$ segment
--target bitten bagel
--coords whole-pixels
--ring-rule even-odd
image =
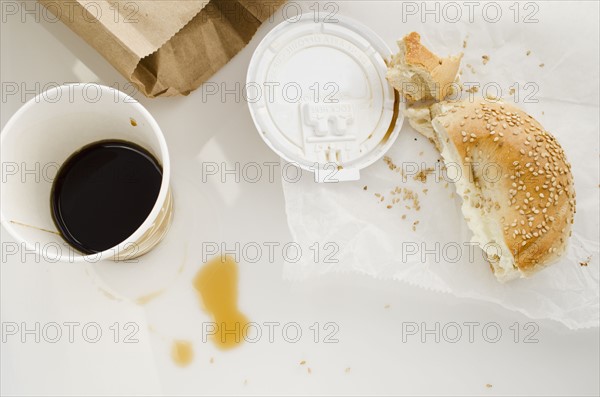
[[[460,175],[455,181],[457,192],[463,199],[462,210],[470,229],[474,232],[473,240],[486,250],[494,273],[500,281],[529,276],[552,262],[565,251],[574,217],[576,204],[571,167],[560,144],[532,117],[516,107],[505,103],[482,101],[473,103],[462,102],[444,102],[434,105],[431,112],[433,132],[446,166],[451,163],[461,169]]]
[[[492,269],[498,280],[503,282],[516,278],[529,276],[556,260],[566,249],[576,208],[575,193],[571,168],[563,150],[555,138],[532,117],[514,105],[495,100],[461,101],[442,101],[443,96],[416,96],[403,92],[405,80],[394,79],[394,76],[411,76],[415,61],[408,58],[410,42],[416,40],[421,49],[414,53],[426,58],[437,57],[418,43],[419,34],[411,33],[403,39],[405,46],[389,65],[388,74],[389,82],[410,101],[405,113],[414,128],[432,141],[440,152],[448,169],[452,166],[460,170],[455,180],[457,193],[462,197],[462,212],[473,234],[472,241],[476,242],[486,251]],[[418,79],[429,83],[439,81],[442,74],[445,82],[454,81],[458,68],[456,58],[439,61],[439,67],[445,66],[444,73],[433,74],[436,68],[421,69]]]

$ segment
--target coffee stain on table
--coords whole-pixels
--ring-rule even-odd
[[[177,271],[177,274],[174,278],[168,285],[161,289],[137,297],[134,301],[137,305],[145,305],[152,301],[156,298],[160,296],[170,288],[176,280],[183,272],[185,268],[187,260],[188,252],[188,245],[187,240],[184,244],[183,253],[183,257],[180,266]]]
[[[194,277],[193,284],[203,307],[212,317],[216,328],[216,333],[210,337],[217,347],[224,349],[231,349],[241,344],[245,338],[249,321],[245,315],[238,310],[238,265],[236,261],[227,256],[218,256],[205,264]]]
[[[8,221],[13,224],[26,227],[35,229],[41,231],[54,234],[61,236],[61,234],[57,231],[55,231],[30,225],[16,221],[12,220]]]
[[[139,297],[135,299],[135,303],[138,305],[144,305],[148,303],[163,294],[165,292],[164,288]]]
[[[178,274],[182,274],[186,266],[188,254],[188,243],[187,240],[184,244],[184,253],[182,261],[180,266],[178,270]]]
[[[181,340],[174,340],[172,345],[171,354],[173,361],[177,366],[184,367],[188,366],[193,360],[193,349],[192,345],[189,341]]]
[[[86,266],[84,269],[86,275],[92,284],[96,287],[98,292],[99,292],[107,298],[112,301],[120,302],[124,300],[123,299],[117,296],[110,291],[108,290],[98,283],[96,277],[89,272],[89,268]]]

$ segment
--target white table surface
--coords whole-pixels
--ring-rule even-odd
[[[241,310],[254,322],[299,323],[304,336],[298,343],[290,343],[277,331],[272,344],[264,335],[258,343],[246,343],[226,353],[201,340],[199,324],[210,320],[200,308],[191,286],[191,278],[201,264],[200,242],[291,242],[280,181],[263,178],[259,183],[200,181],[201,161],[236,163],[279,161],[255,132],[246,103],[212,97],[204,101],[201,88],[187,97],[149,100],[139,95],[134,96],[152,113],[164,131],[171,152],[176,209],[174,228],[161,246],[134,265],[97,265],[90,269],[74,264],[50,264],[31,256],[4,256],[4,245],[14,240],[2,229],[1,324],[16,323],[32,327],[37,323],[75,321],[83,323],[97,322],[105,334],[99,343],[88,343],[77,333],[73,344],[64,338],[56,344],[4,335],[1,345],[1,390],[3,395],[248,394],[387,394],[422,395],[599,395],[599,329],[571,331],[551,321],[535,321],[494,305],[432,292],[391,281],[380,281],[357,275],[332,275],[295,284],[283,280],[281,256],[271,263],[266,257],[257,263],[240,263],[239,298]],[[47,84],[83,81],[125,87],[126,81],[102,57],[61,23],[8,16],[1,26],[1,79],[38,92]],[[342,14],[356,18],[375,29],[390,45],[410,28],[395,21],[389,7],[400,7],[398,2],[338,2]],[[247,65],[258,42],[276,22],[264,25],[248,46],[210,80],[219,84],[244,83]],[[402,326],[410,321],[431,328],[454,322],[460,324],[464,334],[459,343],[436,342],[431,334],[424,343],[418,335],[402,339]],[[193,340],[196,358],[188,368],[176,368],[168,355],[172,338]],[[115,322],[138,324],[137,344],[114,343],[109,327]],[[336,323],[339,329],[334,343],[314,342],[311,324]],[[1,127],[24,102],[18,94],[2,100]],[[147,305],[138,305],[130,299],[165,285],[168,291]],[[481,327],[496,322],[504,334],[495,344],[483,339]],[[598,5],[583,3],[577,11],[593,15],[589,34],[598,34]],[[537,325],[536,343],[524,343],[523,326],[531,321]],[[542,13],[561,13],[565,8],[540,2]],[[465,322],[478,322],[472,343],[467,339]],[[113,299],[102,292],[97,283],[103,282],[119,296]],[[164,278],[185,262],[185,270],[179,277]],[[510,327],[516,322],[522,328],[517,342]],[[140,283],[121,282],[120,273]]]

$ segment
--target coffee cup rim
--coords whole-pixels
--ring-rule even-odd
[[[40,102],[40,98],[51,95],[53,92],[67,88],[81,91],[85,87],[96,86],[104,93],[116,94],[119,102],[135,108],[141,114],[153,133],[159,144],[160,156],[163,173],[159,194],[152,209],[144,221],[133,234],[116,246],[95,254],[85,255],[70,255],[61,251],[59,255],[51,258],[51,262],[83,262],[94,263],[98,261],[115,257],[120,253],[124,252],[139,240],[146,231],[150,228],[157,218],[169,193],[170,179],[170,159],[165,137],[160,127],[152,115],[139,101],[127,94],[115,88],[95,83],[72,83],[53,87],[38,94],[20,107],[10,118],[2,130],[0,137],[0,145],[4,145],[6,138],[11,132],[16,124],[26,112]],[[17,242],[25,246],[28,251],[34,252],[41,257],[44,257],[39,246],[24,238],[14,225],[5,215],[4,208],[0,205],[0,223]]]

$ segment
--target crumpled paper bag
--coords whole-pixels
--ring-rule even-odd
[[[298,262],[285,264],[284,278],[298,280],[333,272],[356,272],[382,279],[394,279],[425,288],[495,303],[535,319],[553,319],[572,329],[599,326],[599,186],[598,97],[597,40],[577,32],[582,21],[565,27],[558,14],[540,13],[545,24],[532,25],[507,23],[498,25],[483,23],[407,25],[383,30],[395,34],[385,38],[390,44],[412,30],[420,31],[425,44],[442,56],[464,52],[461,79],[463,83],[480,83],[480,91],[472,94],[476,101],[483,98],[485,85],[499,87],[506,101],[512,101],[539,120],[559,140],[572,164],[577,196],[577,212],[568,251],[559,261],[528,279],[520,279],[504,284],[496,281],[480,247],[470,244],[471,234],[460,210],[461,198],[457,196],[452,182],[444,172],[440,157],[431,143],[411,128],[406,120],[397,140],[384,159],[363,170],[360,181],[318,184],[307,171],[298,181],[283,181],[288,223],[294,239],[302,246],[332,243],[338,250],[327,258],[302,257]],[[497,90],[489,89],[488,94],[497,95]]]
[[[111,0],[38,0],[43,5],[106,58],[123,76],[134,84],[147,97],[186,95],[198,87],[223,66],[249,42],[258,28],[286,0],[157,0],[133,1]]]

